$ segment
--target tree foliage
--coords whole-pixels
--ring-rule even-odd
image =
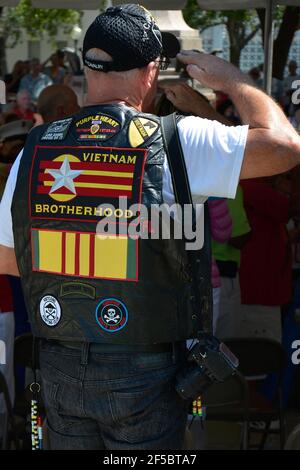
[[[245,25],[251,30],[256,30],[258,21],[255,10],[238,10],[216,11],[207,11],[200,9],[197,0],[188,0],[187,4],[183,11],[183,15],[186,21],[191,27],[199,29],[202,31],[210,27],[218,25],[227,25],[229,21],[234,21],[240,26]]]
[[[20,0],[19,4],[13,8],[0,7],[0,76],[6,74],[6,48],[15,46],[22,38],[23,33],[26,32],[29,37],[33,39],[42,39],[46,36],[55,44],[57,35],[61,31],[67,34],[71,32],[73,26],[80,23],[83,12],[81,11],[69,9],[56,9],[32,8],[30,0]],[[103,3],[99,0],[100,7]]]
[[[67,34],[71,31],[74,25],[80,23],[82,12],[70,9],[54,9],[32,8],[30,0],[21,0],[17,7],[11,8],[3,9],[0,22],[2,34],[6,39],[7,46],[14,46],[20,38],[23,30],[33,39],[43,38],[46,34],[53,40],[57,35],[60,30]]]
[[[230,46],[230,61],[236,65],[239,66],[241,52],[247,44],[256,34],[260,29],[260,24],[255,10],[238,10],[216,11],[207,11],[200,9],[197,0],[189,0],[183,12],[184,17],[187,23],[194,28],[198,29],[202,32],[209,27],[220,25],[225,25],[227,30]]]
[[[260,31],[262,34],[262,44],[263,42],[264,19],[265,9],[249,10],[206,11],[200,9],[196,0],[189,0],[183,13],[186,21],[191,26],[200,30],[201,32],[210,27],[218,25],[225,25],[228,34],[230,49],[230,61],[239,67],[240,56],[243,49],[254,36]],[[289,32],[289,22],[286,14],[288,9],[293,7],[277,6],[274,11],[275,23],[275,29],[281,36],[283,32]],[[290,35],[292,40],[294,34],[294,30]],[[288,48],[291,46],[289,42]]]

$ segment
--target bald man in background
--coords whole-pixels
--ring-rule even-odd
[[[80,108],[77,100],[77,96],[73,90],[66,85],[60,84],[55,84],[57,85],[52,85],[44,89],[40,95],[37,104],[37,109],[42,118],[44,123],[45,123],[61,119],[66,116],[76,113]],[[41,125],[41,122],[37,123]]]

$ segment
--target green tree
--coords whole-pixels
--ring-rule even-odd
[[[230,44],[230,61],[239,67],[240,56],[243,49],[254,36],[260,30],[262,34],[262,45],[264,41],[264,31],[265,9],[230,11],[204,11],[200,9],[196,0],[189,0],[183,13],[186,21],[193,27],[203,31],[209,27],[222,24],[226,26]],[[275,17],[275,26],[276,36],[274,42],[273,69],[273,76],[279,79],[283,78],[285,68],[287,61],[290,48],[297,30],[300,29],[300,7],[286,6],[277,6],[274,13]]]
[[[210,27],[218,25],[225,25],[228,33],[230,48],[230,61],[237,66],[239,66],[241,53],[243,49],[247,44],[257,33],[261,28],[255,10],[204,11],[200,9],[197,0],[188,0],[187,4],[183,12],[184,17],[186,21],[191,27],[199,29],[201,32]]]
[[[66,9],[46,9],[32,8],[30,0],[21,0],[17,7],[13,8],[0,7],[0,75],[3,76],[6,72],[7,68],[6,63],[6,48],[15,46],[22,38],[24,31],[31,39],[41,39],[46,35],[55,45],[55,39],[59,31],[69,34],[75,24],[80,24],[82,13],[81,11]]]
[[[276,24],[277,34],[274,43],[273,66],[273,76],[281,80],[284,76],[284,72],[287,61],[291,45],[293,41],[295,34],[300,27],[300,7],[286,6],[288,7],[278,7],[276,11]],[[264,33],[265,9],[256,9],[260,20],[263,33]]]

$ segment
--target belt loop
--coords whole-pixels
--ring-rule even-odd
[[[90,347],[90,343],[86,342],[85,341],[82,345],[81,356],[81,360],[80,364],[83,365],[87,365],[88,363],[88,359]]]

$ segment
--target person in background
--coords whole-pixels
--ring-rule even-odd
[[[300,103],[294,105],[294,117],[293,122],[292,122],[297,131],[300,132]]]
[[[13,302],[12,293],[9,281],[9,276],[5,275],[0,275],[0,339],[5,345],[5,358],[6,360],[4,364],[0,361],[0,372],[4,375],[8,388],[10,398],[12,403],[14,403],[15,391],[13,359],[14,339],[14,330],[15,326],[13,310]],[[4,420],[5,418],[6,408],[2,392],[0,395],[0,441],[2,436]]]
[[[5,364],[0,364],[0,370],[3,374],[7,383],[10,396],[12,403],[14,402],[15,385],[14,380],[13,353],[14,344],[15,324],[13,298],[13,294],[10,283],[10,276],[0,275],[0,340],[5,342],[6,354],[6,359]],[[24,146],[27,135],[32,126],[32,121],[18,120],[15,116],[15,120],[4,124],[0,126],[0,201],[8,177],[11,166],[18,154],[20,150]],[[5,408],[2,393],[0,396],[0,438],[1,438]],[[11,119],[10,115],[7,119]]]
[[[59,67],[64,68],[66,73],[68,72],[68,67],[65,62],[66,60],[66,55],[64,51],[65,50],[58,49],[56,52],[57,60],[58,58],[58,63]]]
[[[11,109],[11,113],[16,115],[20,119],[35,121],[35,114],[32,108],[31,96],[29,92],[28,91],[24,89],[24,90],[18,92],[17,94],[16,105]]]
[[[230,239],[233,225],[228,206],[227,201],[223,199],[214,199],[210,198],[208,201],[211,237],[213,241],[224,245]],[[214,256],[212,256],[212,276],[213,298],[213,332],[215,335],[219,316],[221,288],[222,288],[220,273]]]
[[[169,114],[177,110],[184,115],[191,115],[191,114],[202,117],[206,119],[216,120],[223,124],[230,124],[228,120],[214,109],[207,98],[183,81],[164,81],[159,82],[159,89],[165,93],[160,99],[156,106],[155,113],[161,116]]]
[[[272,97],[281,105],[282,105],[283,87],[283,81],[275,77],[272,77],[271,92]],[[264,72],[264,65],[262,62],[258,67],[259,70],[262,75]],[[263,80],[262,82],[262,88],[264,85]]]
[[[77,99],[77,95],[75,93],[71,88],[66,85],[60,84],[56,84],[48,87],[43,90],[40,95],[37,104],[37,110],[42,119],[42,122],[49,122],[57,120],[75,113],[80,109]]]
[[[281,307],[291,301],[292,292],[292,260],[288,234],[286,226],[292,214],[289,198],[281,191],[277,189],[272,178],[261,178],[256,180],[252,179],[240,182],[244,193],[245,208],[252,232],[250,240],[242,249],[240,272],[241,300],[242,304],[241,311],[241,322],[239,335],[245,337],[268,337],[281,343]]]
[[[26,69],[25,62],[21,60],[18,60],[14,65],[11,74],[6,74],[4,78],[4,81],[6,85],[6,92],[9,93],[16,93],[18,92],[21,80],[26,73]]]
[[[232,221],[233,225],[230,239],[225,243],[220,244],[216,241],[212,240],[212,252],[217,264],[221,278],[221,287],[219,315],[216,322],[216,327],[215,331],[218,338],[234,337],[238,335],[240,320],[240,308],[241,302],[239,278],[239,271],[241,250],[249,240],[251,235],[251,231],[245,211],[243,203],[243,191],[239,184],[235,199],[228,199],[227,203]]]
[[[60,57],[59,59],[58,54],[57,52],[53,54],[52,54],[50,58],[51,62],[51,66],[44,67],[44,73],[52,80],[53,84],[60,84],[64,82],[65,74],[66,76],[66,71],[64,67],[60,66]]]
[[[26,90],[30,93],[31,99],[34,103],[36,103],[41,92],[45,88],[53,83],[52,79],[45,74],[41,72],[42,67],[40,63],[39,59],[35,58],[30,61],[30,72],[21,79],[20,85],[18,91]]]
[[[290,118],[294,117],[295,111],[294,106],[292,102],[292,95],[295,90],[293,87],[293,82],[300,79],[300,75],[296,73],[298,68],[296,60],[291,60],[288,64],[288,75],[284,78],[283,83],[283,91],[282,102],[286,115],[290,117]]]
[[[228,122],[229,122],[233,125],[239,125],[241,122],[234,105],[233,102],[229,99],[225,100],[221,103],[222,104],[217,105],[217,109],[218,113],[225,117],[227,121]]]
[[[252,67],[248,72],[248,74],[252,79],[255,84],[258,88],[263,88],[263,81],[261,76],[261,72],[259,68],[260,67]]]
[[[0,161],[2,164],[11,165],[14,163],[16,157],[20,151],[24,146],[25,141],[29,131],[33,127],[33,122],[29,120],[20,119],[14,115],[7,115],[6,118],[8,121],[4,122],[0,127]]]

